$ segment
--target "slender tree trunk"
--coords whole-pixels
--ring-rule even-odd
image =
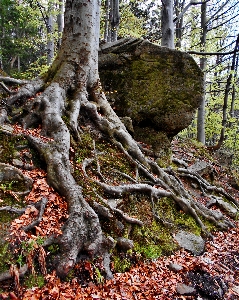
[[[53,28],[54,24],[53,21],[53,17],[50,13],[49,16],[47,18],[47,65],[50,65],[52,63],[54,56],[54,45]]]
[[[175,44],[176,49],[181,49],[181,45],[183,29],[183,14],[180,19],[175,21],[176,27],[175,31],[176,35],[176,46]],[[178,0],[176,0],[174,5],[176,13],[176,17],[178,18],[178,17],[183,10],[185,4],[185,0],[184,0],[181,2]]]
[[[174,32],[173,13],[173,0],[163,0],[162,3],[161,22],[161,29],[162,33],[161,46],[164,46],[169,48],[174,49]]]
[[[120,20],[119,5],[119,0],[110,0],[110,15],[111,33],[111,42],[117,41],[118,33],[119,24]]]
[[[234,78],[233,82],[232,91],[232,98],[230,111],[230,115],[233,119],[234,115],[235,106],[236,94],[236,90],[235,88],[237,76],[238,64],[238,57],[237,55],[235,66]]]
[[[21,67],[20,56],[18,54],[17,59],[17,67],[19,73],[21,69]]]
[[[205,144],[205,112],[206,92],[206,68],[207,60],[205,57],[201,57],[200,60],[200,67],[204,73],[204,83],[205,89],[203,97],[202,102],[198,110],[197,129],[197,140]],[[206,14],[207,8],[207,4],[205,1],[201,6],[201,42],[200,40],[201,48],[201,52],[205,51],[206,42],[207,28],[206,21],[207,23]]]
[[[64,25],[64,5],[63,0],[59,0],[59,5],[58,12],[59,12],[57,16],[58,33],[58,44],[57,42],[58,49],[58,51],[61,45],[62,40],[62,36]]]
[[[229,69],[229,73],[226,84],[224,98],[223,108],[222,127],[219,140],[217,144],[214,146],[210,147],[211,149],[216,150],[220,149],[225,139],[225,135],[227,122],[227,115],[228,101],[230,89],[231,87],[232,79],[235,74],[234,74],[236,63],[237,50],[239,45],[239,34],[236,41],[235,49],[234,47],[234,53],[232,59],[231,68]]]
[[[104,29],[104,41],[106,42],[110,42],[109,31],[109,13],[110,9],[109,4],[109,0],[105,0],[105,16],[104,20],[105,18]]]

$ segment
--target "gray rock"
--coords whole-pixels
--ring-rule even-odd
[[[15,158],[15,159],[12,160],[12,164],[17,167],[22,168],[23,168],[24,164],[21,160]]]
[[[179,231],[175,236],[174,238],[180,246],[187,250],[191,251],[194,255],[201,255],[204,251],[205,243],[201,236],[194,235],[194,234],[183,231]]]
[[[223,199],[222,201],[222,198],[217,197],[217,202],[219,206],[220,207],[226,211],[228,215],[232,217],[233,218],[235,218],[237,215],[239,211],[238,210],[235,206],[233,206],[229,203],[224,201]]]
[[[121,250],[126,251],[132,249],[134,246],[134,244],[132,240],[126,238],[120,237],[117,240],[117,245]]]
[[[196,294],[196,290],[194,288],[181,283],[178,283],[176,288],[177,292],[181,295],[186,295],[191,296],[189,295],[194,295]]]
[[[190,124],[202,100],[203,90],[203,75],[199,67],[191,56],[183,52],[170,49],[153,44],[146,40],[129,38],[114,43],[102,44],[99,53],[99,69],[102,85],[109,101],[119,117],[130,117],[132,120],[135,138],[139,141],[139,132],[147,130],[150,134],[152,140],[158,139],[158,132],[164,133],[167,138],[166,144],[168,144],[171,138]],[[141,129],[136,131],[136,126]]]
[[[208,163],[204,161],[197,161],[197,162],[189,167],[188,166],[188,171],[195,173],[199,173],[197,174],[202,175],[207,174],[212,172],[212,166]]]
[[[183,268],[183,266],[176,264],[170,263],[168,266],[168,267],[171,271],[178,272],[182,270]]]
[[[17,168],[7,164],[1,163],[0,164],[0,182],[4,183],[5,182],[11,182],[16,181],[24,185],[26,189],[27,190],[31,189],[32,185],[33,182],[31,178],[26,176]]]

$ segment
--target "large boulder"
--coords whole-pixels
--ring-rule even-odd
[[[203,75],[200,69],[192,57],[186,53],[170,49],[153,44],[148,41],[139,39],[123,39],[113,43],[102,44],[99,53],[99,68],[102,85],[110,103],[120,117],[131,117],[135,133],[135,138],[147,142],[151,139],[151,144],[162,144],[160,147],[175,135],[190,124],[201,102],[203,90]]]

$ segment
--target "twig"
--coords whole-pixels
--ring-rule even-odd
[[[112,205],[111,205],[102,197],[94,190],[95,193],[100,200],[113,212],[117,214],[121,217],[127,222],[132,224],[136,224],[140,226],[142,226],[144,225],[143,222],[137,219],[133,218],[129,216],[119,209],[112,207]]]
[[[9,94],[10,94],[14,93],[10,90],[8,88],[3,82],[0,82],[0,86]]]
[[[0,282],[6,280],[7,280],[12,278],[10,271],[5,271],[7,272],[0,273]],[[19,276],[22,277],[23,277],[28,270],[28,268],[26,264],[22,266],[19,270]]]
[[[20,209],[14,207],[8,206],[2,207],[1,206],[0,211],[8,211],[8,212],[16,214],[21,215],[25,213],[26,208],[30,207],[30,205],[24,208]]]
[[[39,224],[41,222],[43,214],[44,214],[46,203],[47,205],[48,199],[44,197],[42,197],[40,207],[39,215],[37,219],[30,224],[22,228],[25,232],[29,231]]]
[[[136,180],[129,175],[123,172],[113,169],[114,172],[119,174],[126,178],[127,179],[135,183],[137,183],[137,180]]]

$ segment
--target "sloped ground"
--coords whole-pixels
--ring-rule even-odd
[[[239,299],[239,247],[238,243],[239,223],[229,218],[236,226],[230,230],[225,232],[215,232],[213,240],[209,240],[206,244],[204,255],[195,256],[182,249],[177,251],[173,254],[144,262],[135,254],[130,251],[130,261],[136,264],[126,273],[116,273],[120,268],[112,265],[115,270],[114,279],[105,281],[100,272],[102,266],[100,259],[92,264],[85,260],[80,261],[66,282],[61,282],[54,272],[46,273],[45,260],[50,266],[50,257],[59,249],[53,247],[44,253],[41,238],[48,235],[61,233],[61,227],[67,218],[67,209],[64,201],[47,185],[45,171],[36,168],[24,172],[25,174],[33,179],[33,187],[29,195],[24,199],[24,203],[37,203],[43,196],[48,199],[41,222],[35,226],[34,232],[25,232],[19,229],[30,224],[37,218],[39,211],[33,206],[28,207],[23,215],[14,219],[11,224],[8,240],[15,245],[24,245],[25,240],[25,247],[21,247],[15,255],[18,259],[18,265],[23,267],[26,262],[28,266],[28,282],[20,280],[21,270],[12,270],[10,278],[1,282],[0,299],[110,299],[224,299]],[[186,141],[182,142],[175,140],[173,144],[173,152],[176,159],[183,161],[190,166],[197,161],[211,162],[211,169],[202,176],[216,184],[220,185],[238,200],[238,190],[232,188],[231,183],[235,186],[237,180],[232,178],[229,171],[221,167],[215,159],[212,163],[211,157],[205,148]],[[183,183],[205,204],[208,200],[207,196],[190,180],[182,178]],[[121,262],[123,265],[127,254],[123,254]],[[11,264],[11,258],[7,257],[6,265]],[[26,289],[30,286],[41,286]],[[43,275],[39,276],[39,269]],[[215,210],[219,209],[215,206]]]

